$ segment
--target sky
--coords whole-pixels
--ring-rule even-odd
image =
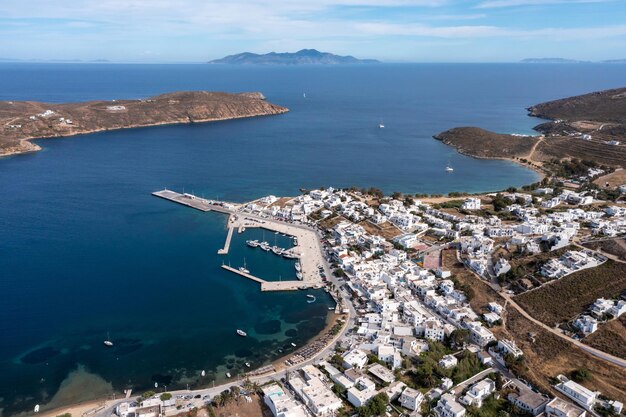
[[[525,58],[559,57],[582,60],[626,59],[626,0],[222,0],[0,0],[0,59],[35,60],[69,60],[153,63],[201,62],[240,52],[292,52],[306,48],[391,62],[515,62]]]

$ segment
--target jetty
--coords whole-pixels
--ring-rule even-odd
[[[233,227],[229,227],[224,247],[223,248],[218,250],[218,254],[225,255],[223,254],[228,254],[233,234],[235,228]]]
[[[261,291],[289,291],[313,288],[318,288],[322,287],[318,283],[310,282],[304,282],[299,280],[279,281],[267,281],[240,270],[227,265],[222,265],[223,270],[224,269],[261,284]]]

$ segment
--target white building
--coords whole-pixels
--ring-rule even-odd
[[[588,409],[592,409],[594,404],[597,399],[598,393],[592,391],[573,381],[569,380],[562,376],[556,377],[564,381],[556,385],[555,388],[579,404]]]
[[[454,396],[448,393],[442,395],[437,404],[435,408],[435,412],[441,417],[461,417],[465,416],[466,412],[465,408],[460,404],[456,400]]]
[[[494,266],[494,271],[497,277],[508,272],[511,268],[511,267],[508,261],[504,258],[500,258],[496,264]]]
[[[268,385],[261,388],[264,395],[264,402],[270,409],[274,417],[308,417],[303,405],[291,397],[287,395],[279,385],[275,383]]]
[[[586,417],[586,411],[560,398],[556,397],[547,404],[545,408],[546,417]]]
[[[399,397],[399,401],[402,407],[409,409],[414,411],[420,409],[421,404],[424,399],[424,395],[420,391],[410,388],[406,388]]]
[[[489,378],[485,378],[487,379],[482,380],[471,386],[464,396],[460,398],[460,402],[469,406],[472,406],[480,408],[484,399],[495,391],[496,387],[494,381]]]
[[[289,378],[289,384],[304,403],[316,416],[328,416],[334,414],[335,411],[342,407],[342,402],[340,398],[335,395],[333,391],[324,384],[320,378],[309,373],[305,372],[306,381],[297,376]],[[317,368],[310,367],[318,371]]]
[[[462,205],[461,209],[468,210],[480,210],[481,206],[481,200],[478,198],[467,198]]]
[[[358,369],[362,369],[366,365],[368,361],[367,354],[363,351],[359,349],[354,349],[347,352],[343,355],[343,364],[345,368],[351,368],[353,367]]]
[[[347,392],[347,398],[350,403],[356,407],[361,407],[365,405],[369,400],[377,394],[375,383],[366,377],[362,377],[357,380],[354,387],[350,388]]]
[[[586,315],[582,315],[582,316],[575,320],[573,324],[577,328],[583,333],[588,334],[594,333],[598,328],[598,321],[594,318],[590,316]]]
[[[452,355],[446,355],[441,359],[439,360],[438,365],[443,368],[448,369],[453,368],[458,365],[458,361],[456,357]]]

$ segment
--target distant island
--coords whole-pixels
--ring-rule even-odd
[[[204,122],[278,114],[288,112],[287,108],[267,102],[261,93],[243,93],[233,94],[218,92],[193,91],[168,93],[145,99],[134,100],[95,101],[74,103],[56,104],[28,101],[0,101],[0,156],[4,156],[41,150],[39,146],[30,142],[31,139],[70,136],[108,130],[171,124]]]
[[[520,61],[521,63],[544,64],[581,64],[602,63],[621,64],[626,63],[626,59],[614,59],[594,62],[594,61],[577,60],[573,59],[561,58],[551,58],[526,58]]]
[[[438,134],[433,137],[464,154],[480,158],[506,159],[523,163],[542,172],[547,172],[550,165],[554,165],[554,161],[578,159],[616,168],[626,168],[626,148],[624,141],[626,134],[626,88],[619,88],[556,100],[531,106],[527,109],[530,116],[550,120],[533,127],[540,135],[533,136],[527,135],[494,133],[477,127],[457,127]]]
[[[265,54],[259,54],[247,52],[227,56],[223,58],[210,61],[209,64],[259,65],[335,65],[358,64],[366,64],[379,63],[379,61],[372,59],[358,59],[352,56],[341,56],[326,52],[321,52],[314,49],[303,49],[294,53],[285,52],[283,53],[272,52]]]

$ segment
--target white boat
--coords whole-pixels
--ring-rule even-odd
[[[294,347],[298,346],[296,344],[292,342],[291,345]]]
[[[271,251],[277,255],[282,255],[282,254],[284,250],[281,248],[277,246],[273,246],[271,249]]]
[[[315,296],[310,294],[307,294],[307,297],[310,298],[315,299]]]
[[[448,163],[445,169],[446,172],[453,172],[454,170],[451,166],[449,162]]]
[[[38,403],[36,406],[35,404],[34,411],[36,413],[38,413],[40,411],[40,407]]]
[[[306,93],[303,93],[303,98],[306,98]]]
[[[328,310],[335,310],[335,308],[333,307],[329,307]]]
[[[264,242],[260,244],[261,249],[263,249],[265,251],[270,251],[271,249],[271,248],[267,242]]]
[[[245,366],[249,368],[251,367],[251,364],[248,362],[247,363],[246,361]]]
[[[259,240],[247,240],[246,242],[248,246],[253,247],[257,247],[261,244],[257,241]]]
[[[312,295],[308,295],[306,296],[310,299],[306,301],[308,302],[306,303],[312,303],[316,301],[316,297]]]
[[[246,337],[247,335],[247,333],[242,330],[238,329],[236,331],[239,336]]]
[[[378,129],[382,129],[386,127],[385,126],[383,123],[379,123],[378,127],[380,128]]]
[[[291,259],[297,259],[298,257],[294,252],[284,251],[282,255],[286,258]]]
[[[231,374],[228,372],[226,372],[226,374],[227,378],[231,378]]]
[[[107,339],[103,342],[105,346],[110,347],[114,346],[113,345],[113,343],[110,339],[109,333],[107,333]]]
[[[206,374],[205,370],[202,370],[201,375],[203,378]]]
[[[250,274],[250,272],[246,267],[246,262],[244,257],[244,266],[240,267],[239,266],[239,271],[244,273],[246,274]]]
[[[296,277],[300,280],[302,280],[303,276],[301,272],[297,272],[296,275]]]
[[[296,261],[295,266],[296,271],[300,272],[301,270],[301,266],[299,262],[297,262]]]

